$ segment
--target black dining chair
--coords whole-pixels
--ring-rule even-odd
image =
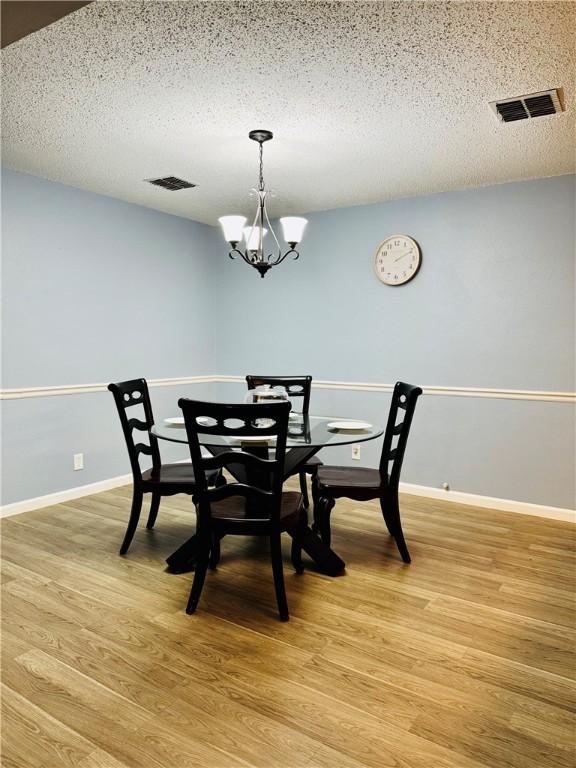
[[[285,388],[290,400],[302,398],[301,411],[304,416],[308,416],[310,401],[312,381],[312,376],[263,376],[247,375],[246,380],[249,391],[263,385],[280,386]],[[324,463],[316,456],[312,456],[305,462],[297,467],[293,473],[299,476],[300,487],[305,507],[309,508],[306,474],[314,478],[319,468]]]
[[[113,393],[127,447],[133,476],[133,496],[129,522],[120,550],[121,555],[126,554],[133,538],[139,521],[144,493],[152,494],[150,509],[146,528],[153,529],[157,517],[161,497],[181,493],[193,496],[195,489],[195,480],[191,464],[187,463],[162,464],[157,438],[151,431],[154,421],[147,381],[144,378],[109,384],[108,389]],[[152,467],[142,472],[140,465],[141,454],[151,457]],[[209,480],[213,484],[220,480],[220,472],[210,472]],[[134,432],[145,433],[147,442],[136,442]],[[138,415],[133,411],[127,412],[137,406],[141,407]]]
[[[186,611],[189,615],[195,611],[201,594],[214,543],[226,535],[268,536],[270,540],[271,559],[277,603],[281,620],[286,621],[289,617],[283,574],[281,543],[281,533],[288,530],[293,537],[292,560],[297,573],[303,572],[300,539],[307,527],[307,517],[300,492],[282,492],[288,423],[290,404],[286,402],[263,404],[226,404],[202,402],[183,398],[178,401],[184,416],[196,482],[197,535],[196,568]],[[243,482],[231,482],[217,488],[209,488],[209,473],[229,465],[243,465],[247,479]],[[209,458],[204,457],[201,450],[199,430],[205,440],[207,435],[224,436],[238,441],[238,449],[224,450]],[[273,458],[269,458],[265,439],[275,437]],[[258,447],[252,441],[256,436],[263,439]]]
[[[320,535],[325,544],[329,546],[331,541],[330,518],[336,499],[344,497],[360,501],[379,499],[383,517],[389,532],[394,538],[403,561],[409,564],[411,560],[404,537],[401,522],[398,495],[400,474],[410,428],[418,397],[422,394],[422,388],[401,382],[397,382],[394,388],[383,444],[379,469],[338,466],[324,466],[320,468],[313,482],[314,514],[314,528]]]

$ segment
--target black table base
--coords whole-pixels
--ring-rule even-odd
[[[309,526],[304,530],[300,529],[298,534],[301,538],[301,546],[313,561],[320,572],[332,576],[340,575],[345,567],[345,562],[312,531]],[[169,572],[174,573],[185,573],[194,570],[196,561],[196,536],[194,535],[166,559]],[[294,474],[298,466],[307,462],[320,448],[304,445],[288,449],[286,454],[285,469],[285,478]],[[225,468],[240,482],[247,482],[244,465],[230,465]],[[210,446],[208,450],[215,455],[229,451],[229,447]],[[263,451],[267,454],[267,450],[252,445],[249,450],[255,453]],[[286,531],[291,535],[292,531]]]
[[[320,572],[330,576],[337,576],[345,569],[345,562],[313,532],[309,526],[304,531],[300,531],[302,549],[306,552],[313,561]],[[168,572],[177,574],[186,573],[194,570],[196,562],[196,535],[194,535],[167,558]]]

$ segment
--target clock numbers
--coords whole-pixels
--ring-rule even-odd
[[[392,286],[397,286],[405,284],[415,276],[419,269],[421,261],[421,256],[419,246],[412,238],[405,236],[395,236],[387,238],[379,247],[374,257],[374,270],[379,279],[386,284]]]

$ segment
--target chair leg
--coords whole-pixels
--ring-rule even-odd
[[[215,569],[220,561],[220,536],[215,532],[212,533],[211,551],[209,565],[211,569]]]
[[[307,478],[305,472],[301,471],[299,474],[300,487],[303,500],[304,506],[307,510],[309,507],[309,500],[307,486]]]
[[[126,532],[120,550],[120,554],[123,555],[127,552],[137,527],[141,510],[143,498],[143,494],[141,490],[135,487],[134,487],[132,504],[131,509],[130,516]]]
[[[210,557],[210,535],[203,534],[198,537],[198,546],[197,559],[192,586],[186,609],[186,613],[190,615],[195,612],[203,587]]]
[[[394,538],[403,562],[410,563],[411,559],[405,540],[401,523],[397,493],[392,496],[387,498],[381,498],[380,501],[381,508],[385,523],[390,533]]]
[[[335,500],[328,497],[323,497],[318,500],[317,530],[324,544],[329,547],[331,543],[331,535],[330,518],[331,512],[335,504]]]
[[[270,535],[270,547],[273,573],[275,590],[280,618],[283,622],[289,620],[289,615],[284,582],[281,545],[281,535],[278,530]]]
[[[400,525],[399,531],[395,538],[396,543],[403,562],[407,564],[411,563],[411,558],[406,544],[401,526]]]
[[[389,510],[389,500],[383,497],[381,497],[379,501],[383,518],[387,529],[390,536],[395,537],[395,531],[392,516]]]
[[[161,493],[152,493],[152,499],[149,514],[148,520],[146,526],[147,529],[153,529],[156,521],[160,504],[161,498]]]

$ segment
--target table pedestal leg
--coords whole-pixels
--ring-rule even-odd
[[[300,545],[313,561],[319,571],[329,576],[337,576],[345,569],[345,562],[329,547],[325,545],[318,535],[313,532],[311,528],[307,525],[304,529],[294,531],[290,530],[286,531],[294,538],[297,537]]]
[[[196,534],[194,534],[166,559],[169,572],[177,574],[190,572],[194,570],[196,562]]]
[[[300,545],[312,560],[320,572],[330,576],[335,576],[341,573],[345,567],[345,562],[329,547],[324,544],[318,535],[314,533],[310,527],[306,527],[297,533]],[[194,570],[196,561],[196,535],[193,535],[165,560],[171,573],[186,573]],[[292,536],[297,532],[287,531]]]
[[[308,525],[297,534],[303,549],[314,562],[320,572],[331,576],[335,576],[342,572],[345,567],[345,562],[316,535]],[[196,535],[193,535],[165,560],[171,573],[184,573],[194,570],[196,559]],[[286,456],[285,477],[291,475],[299,464],[303,463],[316,453],[318,449],[307,446],[288,449]],[[239,482],[247,482],[244,465],[232,465],[227,468]],[[210,447],[210,451],[215,455],[230,449],[226,447]],[[292,535],[292,531],[287,531]]]

